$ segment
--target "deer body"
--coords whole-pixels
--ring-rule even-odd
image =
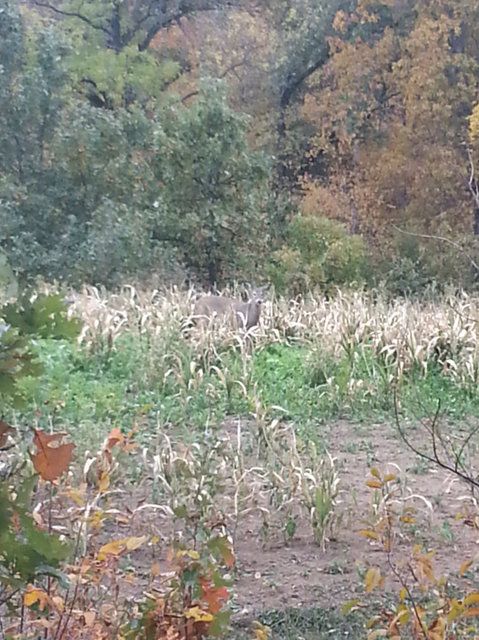
[[[259,290],[254,290],[253,294],[248,302],[243,302],[226,296],[210,295],[206,295],[199,298],[195,305],[194,312],[194,316],[197,321],[206,322],[215,317],[231,322],[235,326],[240,326],[248,330],[252,327],[258,324],[261,312],[263,301],[263,293]]]

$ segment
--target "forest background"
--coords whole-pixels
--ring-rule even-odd
[[[311,288],[360,283],[383,286],[392,293],[419,293],[429,286],[475,287],[478,276],[470,261],[478,251],[479,193],[474,166],[479,163],[479,7],[474,0],[162,0],[0,0],[0,245],[3,250],[3,279],[12,269],[18,279],[113,285],[129,279],[163,283],[188,282],[205,286],[233,281],[272,281],[279,290],[295,294]]]

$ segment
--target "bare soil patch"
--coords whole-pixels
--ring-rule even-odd
[[[372,490],[365,485],[371,467],[398,472],[397,465],[406,487],[405,494],[423,496],[433,507],[432,513],[421,499],[410,499],[418,509],[416,528],[405,531],[398,541],[395,553],[397,557],[409,554],[415,542],[424,544],[426,549],[435,549],[435,575],[448,575],[452,583],[465,590],[474,588],[473,581],[458,576],[458,568],[464,560],[475,557],[478,551],[479,530],[465,524],[464,511],[472,506],[468,487],[440,469],[425,466],[403,443],[392,426],[383,423],[365,426],[347,422],[336,422],[328,427],[327,439],[329,451],[336,458],[340,469],[343,507],[348,514],[335,540],[329,541],[324,551],[316,545],[305,523],[301,523],[294,539],[288,545],[280,541],[263,544],[259,533],[260,523],[257,517],[251,516],[240,521],[236,536],[237,574],[234,589],[234,605],[237,619],[249,619],[266,610],[294,607],[335,607],[362,592],[360,569],[374,564],[386,575],[390,575],[386,555],[378,543],[371,542],[357,533],[365,525],[364,521],[371,513]],[[169,536],[168,524],[154,511],[146,509],[121,530],[121,535],[140,535],[148,530]],[[133,590],[132,597],[144,589],[155,587],[155,580],[149,580],[150,567],[154,559],[166,564],[166,547],[156,559],[145,549],[132,553],[131,560],[138,575],[144,577]],[[134,495],[122,496],[131,511],[145,502],[144,488],[138,487]],[[118,537],[118,531],[112,527],[102,533]],[[385,589],[395,586],[389,580]]]

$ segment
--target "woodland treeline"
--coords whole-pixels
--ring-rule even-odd
[[[394,293],[419,292],[431,284],[476,287],[477,274],[473,264],[479,249],[479,58],[479,4],[473,0],[0,0],[0,240],[4,255],[19,278],[114,284],[133,278],[157,278],[161,283],[186,279],[203,284],[270,280],[280,289],[295,293],[314,286],[324,289],[353,282],[384,285]]]

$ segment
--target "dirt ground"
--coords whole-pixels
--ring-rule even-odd
[[[464,484],[454,479],[451,474],[420,463],[420,459],[399,439],[393,427],[381,424],[364,427],[342,421],[331,426],[329,430],[329,451],[336,457],[341,470],[342,502],[350,514],[338,533],[337,539],[329,542],[323,552],[304,530],[289,545],[265,550],[259,546],[253,527],[247,528],[238,537],[237,551],[240,574],[236,587],[237,603],[245,615],[268,609],[282,609],[286,607],[317,606],[325,607],[336,605],[354,597],[354,592],[362,586],[358,568],[373,565],[378,567],[386,574],[390,574],[386,555],[378,543],[372,542],[358,534],[358,530],[365,527],[362,517],[367,518],[371,511],[372,490],[365,485],[371,466],[398,473],[397,464],[406,485],[405,494],[418,494],[427,499],[433,507],[432,513],[419,498],[410,500],[417,508],[417,538],[412,533],[397,542],[393,558],[399,559],[410,552],[414,542],[420,542],[435,550],[434,565],[436,576],[449,575],[453,583],[468,589],[473,589],[473,581],[458,577],[458,569],[464,560],[475,558],[479,550],[479,530],[465,523],[465,518],[459,516],[468,510],[473,510],[470,493]]]
[[[470,492],[467,487],[447,473],[431,465],[426,465],[404,445],[391,425],[383,424],[358,425],[346,422],[337,422],[327,427],[329,452],[337,458],[341,479],[341,499],[346,518],[335,539],[328,542],[324,551],[315,544],[306,525],[300,526],[294,539],[287,545],[281,541],[263,546],[258,534],[259,524],[257,516],[241,521],[236,536],[237,575],[233,604],[236,620],[247,620],[266,610],[314,606],[325,607],[338,606],[362,593],[361,569],[373,565],[379,567],[384,574],[391,575],[386,555],[380,545],[361,536],[358,531],[366,526],[363,519],[371,515],[372,490],[365,485],[371,466],[400,474],[405,486],[404,495],[419,494],[431,503],[432,511],[418,498],[409,500],[417,509],[416,532],[412,529],[397,539],[393,558],[400,560],[408,555],[416,541],[425,544],[427,549],[435,549],[434,569],[437,576],[448,575],[452,583],[468,590],[474,587],[472,580],[458,577],[458,569],[465,560],[475,558],[479,550],[479,529],[465,522],[464,512],[473,510]],[[147,575],[152,558],[137,552],[131,557],[139,574]],[[129,532],[122,531],[122,535],[139,535],[147,529],[147,521],[141,516]],[[386,583],[387,589],[394,585]]]

